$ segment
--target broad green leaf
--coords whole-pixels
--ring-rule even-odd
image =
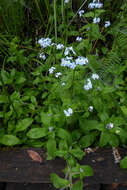
[[[94,174],[93,169],[88,165],[83,165],[85,166],[81,166],[81,168],[83,171],[83,176],[93,176]]]
[[[57,130],[57,135],[59,138],[67,140],[69,142],[73,141],[72,140],[71,136],[67,130],[60,128]]]
[[[120,168],[126,169],[127,167],[127,156],[125,156],[120,162]]]
[[[20,93],[15,91],[11,94],[10,98],[11,100],[11,101],[20,99]]]
[[[123,113],[127,116],[127,107],[125,106],[121,106],[121,109]]]
[[[21,84],[25,82],[26,80],[26,79],[23,73],[18,73],[16,77],[16,79],[15,83],[17,84]]]
[[[33,120],[32,118],[26,118],[17,122],[19,123],[16,125],[16,127],[15,132],[24,131],[25,130],[32,124]]]
[[[34,139],[36,139],[44,137],[47,135],[46,129],[44,128],[32,128],[32,130],[31,128],[27,134],[28,137]]]
[[[107,145],[110,139],[110,133],[108,132],[102,132],[100,137],[100,141],[99,145],[103,147],[103,146]]]
[[[84,136],[83,136],[80,141],[80,144],[82,148],[85,148],[90,146],[94,141],[95,140],[95,136],[93,134],[89,134]]]
[[[72,190],[83,190],[83,181],[81,180],[77,182],[73,185]]]
[[[49,113],[40,112],[42,113],[40,113],[41,121],[44,125],[49,126],[50,124],[51,117],[47,114]]]
[[[4,135],[0,141],[2,144],[9,146],[13,146],[21,143],[19,139],[15,136],[11,135]]]
[[[8,101],[8,96],[4,95],[0,95],[0,104],[3,103],[7,103]]]
[[[96,120],[92,120],[80,119],[79,123],[80,121],[80,128],[81,128],[83,132],[87,132],[92,130],[97,129],[100,131],[103,131],[103,125],[101,124]]]
[[[82,159],[85,154],[86,153],[79,148],[75,148],[77,149],[73,149],[69,151],[72,155],[80,160]]]
[[[53,139],[49,139],[47,142],[47,147],[48,159],[52,159],[55,155],[56,147],[56,141]]]
[[[69,181],[65,179],[61,178],[57,175],[55,174],[51,174],[51,178],[50,176],[51,180],[51,181],[56,188],[59,188],[68,187],[69,183]]]
[[[119,140],[118,136],[117,136],[114,134],[110,134],[109,143],[112,147],[118,147],[119,145]]]
[[[4,84],[11,84],[13,80],[11,79],[8,72],[2,69],[1,72],[1,76]]]

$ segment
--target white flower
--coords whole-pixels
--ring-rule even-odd
[[[52,46],[56,46],[57,44],[53,42],[51,45]]]
[[[74,50],[73,51],[73,47],[66,47],[65,51],[64,52],[65,57],[66,56],[71,52],[74,54],[76,54]]]
[[[42,48],[45,48],[51,45],[51,39],[49,38],[42,38],[38,40],[38,42]]]
[[[64,114],[68,117],[72,115],[73,111],[72,108],[68,108],[68,110],[64,110]]]
[[[90,79],[87,79],[87,83],[88,84],[84,85],[84,89],[88,91],[89,90],[92,88],[92,84]]]
[[[77,42],[81,42],[82,41],[82,37],[79,37],[79,35],[76,39]]]
[[[65,86],[65,82],[64,82],[60,85]]]
[[[92,77],[90,77],[94,80],[99,79],[99,75],[97,74],[92,74]]]
[[[70,57],[66,58],[62,58],[61,61],[61,66],[64,66],[65,68],[65,66],[72,69],[75,69],[76,65],[75,62],[71,62],[70,58],[69,60],[68,58]]]
[[[52,132],[53,131],[53,127],[51,127],[53,126],[49,127],[49,131]]]
[[[51,67],[49,70],[49,73],[52,74],[56,68],[55,67]]]
[[[69,2],[69,0],[64,0],[64,2],[65,4]]]
[[[97,0],[93,0],[93,2],[91,3],[89,3],[88,8],[92,9],[97,8],[102,8],[103,6],[103,4],[98,0],[98,2],[95,1]]]
[[[80,56],[78,56],[78,57],[75,61],[77,66],[78,65],[84,65],[88,63],[88,59],[84,57]]]
[[[80,168],[80,171],[81,173],[84,172],[82,168]]]
[[[65,47],[64,46],[63,44],[60,44],[56,45],[56,47],[57,50],[61,50]]]
[[[93,111],[93,106],[89,106],[88,110],[91,112]]]
[[[96,16],[93,20],[93,24],[94,22],[95,24],[100,22],[100,18],[98,17],[97,19]]]
[[[114,126],[114,124],[112,123],[110,123],[106,125],[107,130],[108,129],[112,129]]]
[[[81,18],[84,13],[84,10],[80,10],[78,13]]]
[[[106,28],[110,26],[110,24],[111,26],[110,21],[105,21],[105,23],[104,27]]]
[[[63,74],[61,72],[57,72],[55,75],[56,79],[57,78]]]
[[[44,53],[40,53],[39,57],[43,59],[44,60],[46,60],[46,57]]]

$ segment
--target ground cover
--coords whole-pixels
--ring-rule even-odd
[[[127,118],[126,83],[127,53],[127,15],[126,17],[127,6],[125,1],[116,2],[109,0],[101,1],[97,0],[89,1],[85,0],[78,3],[75,12],[72,8],[75,2],[70,0],[52,1],[41,1],[34,0],[32,5],[30,2],[13,0],[12,2],[7,4],[7,9],[0,0],[0,5],[2,12],[1,18],[0,49],[0,59],[1,61],[0,68],[0,143],[1,147],[5,146],[32,147],[45,148],[47,152],[47,160],[54,159],[60,157],[66,160],[67,165],[64,171],[65,175],[65,180],[54,174],[51,175],[51,180],[56,188],[64,188],[68,187],[73,190],[78,189],[82,189],[84,176],[94,175],[91,167],[78,164],[78,160],[82,160],[85,154],[84,149],[90,146],[109,147],[126,147],[127,137]],[[127,165],[126,157],[121,162],[121,167],[126,169]],[[80,181],[73,185],[72,178],[78,178]]]

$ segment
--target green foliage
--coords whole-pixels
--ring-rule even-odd
[[[127,156],[125,156],[120,162],[120,168],[125,169],[127,168]]]
[[[0,146],[41,147],[47,149],[47,159],[50,160],[59,157],[64,159],[67,163],[64,170],[65,178],[62,178],[55,174],[51,174],[51,181],[56,188],[70,188],[70,190],[83,190],[83,177],[95,175],[93,169],[89,166],[84,166],[78,163],[79,160],[85,159],[85,153],[83,149],[92,146],[109,147],[114,147],[126,145],[127,141],[127,94],[126,96],[127,68],[127,29],[126,25],[127,21],[127,14],[126,16],[127,5],[125,1],[113,1],[105,0],[103,8],[99,9],[88,9],[90,1],[77,1],[75,5],[75,11],[73,11],[71,1],[65,4],[64,0],[59,1],[53,0],[52,3],[46,0],[36,0],[32,1],[20,0],[6,1],[6,3],[0,0],[1,13],[0,54]],[[126,168],[126,157],[120,163],[121,168]],[[78,11],[85,8],[85,13],[80,17]],[[96,24],[93,19],[100,17],[100,22]],[[104,26],[106,21],[110,21],[111,25],[107,27]],[[73,178],[77,178],[77,182],[73,185]],[[77,37],[82,37],[81,41],[76,41]]]

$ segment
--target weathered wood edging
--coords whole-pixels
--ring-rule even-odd
[[[61,172],[65,165],[65,161],[61,159],[57,158],[53,160],[46,161],[46,154],[44,150],[36,148],[29,148],[25,149],[18,149],[6,150],[0,149],[0,181],[3,182],[7,182],[28,183],[50,183],[50,174],[52,173],[56,173],[60,175],[61,176],[63,176],[62,172]],[[103,184],[121,183],[126,183],[127,181],[127,169],[123,170],[124,169],[120,169],[119,164],[114,163],[114,157],[112,153],[112,149],[110,148],[100,148],[95,151],[90,153],[86,153],[83,160],[79,162],[84,165],[89,165],[93,168],[94,172],[94,176],[90,177],[86,177],[84,180],[84,183],[93,184],[98,184],[102,183]],[[28,153],[28,150],[32,150],[36,152],[40,155],[42,159],[42,163],[32,160]],[[123,148],[118,148],[121,158],[122,158],[127,155],[127,149]]]

